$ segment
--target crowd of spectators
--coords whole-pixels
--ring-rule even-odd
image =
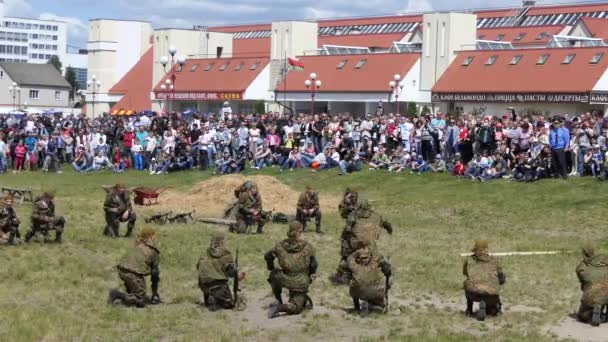
[[[522,116],[512,112],[504,115],[492,116],[470,114],[446,116],[441,113],[411,117],[389,114],[356,116],[346,113],[331,116],[325,113],[314,115],[301,114],[292,116],[273,113],[258,115],[231,114],[223,118],[210,115],[157,114],[126,117],[104,115],[94,119],[88,119],[84,116],[5,116],[0,118],[0,173],[11,169],[15,172],[40,170],[46,172],[62,170],[65,164],[78,172],[94,172],[106,169],[117,173],[132,170],[157,175],[191,169],[210,170],[215,174],[240,173],[246,168],[259,169],[274,167],[281,171],[308,168],[318,173],[335,167],[341,175],[353,172],[383,170],[394,173],[405,172],[420,174],[427,172],[443,172],[478,181],[506,178],[518,181],[533,181],[547,177],[590,176],[606,178],[607,142],[608,123],[601,113],[586,113],[570,117]]]

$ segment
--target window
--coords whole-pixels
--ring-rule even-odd
[[[346,64],[347,64],[347,60],[343,60],[337,65],[337,69],[339,70],[343,69]]]
[[[205,71],[210,71],[214,65],[214,63],[209,63],[205,69]]]
[[[365,64],[367,60],[365,59],[361,59],[363,60],[359,60],[355,66],[355,69],[361,69]]]
[[[474,60],[474,56],[469,56],[463,61],[462,66],[469,66],[472,62]]]
[[[521,55],[517,55],[513,57],[509,64],[512,65],[517,65],[519,63],[523,56]]]
[[[55,91],[55,99],[56,101],[60,101],[61,99],[61,92],[59,91]]]
[[[236,71],[240,71],[244,65],[245,63],[243,62],[239,62],[241,63],[238,63],[234,70]]]
[[[495,41],[500,41],[506,36],[503,34],[499,34],[495,39]]]
[[[568,54],[564,59],[561,64],[570,64],[574,58],[575,58],[576,54]]]
[[[538,36],[536,36],[535,40],[540,40],[544,39],[546,35],[549,35],[545,32],[541,32]]]
[[[217,70],[221,71],[224,71],[228,66],[230,63],[228,62],[224,64]]]
[[[526,33],[521,33],[517,35],[514,39],[514,41],[520,41],[525,37]]]
[[[257,63],[252,64],[250,68],[251,72],[252,71],[256,70],[260,63],[259,62],[255,62]]]
[[[549,57],[549,55],[547,54],[542,54],[538,59],[536,64],[539,65],[544,65],[548,59]]]
[[[589,63],[592,64],[598,64],[602,58],[604,54],[603,52],[599,52],[601,53],[596,53],[592,58]]]
[[[29,93],[29,99],[38,99],[39,97],[39,91],[37,90],[30,90]]]
[[[496,61],[498,57],[499,56],[495,55],[490,57],[489,57],[485,64],[486,66],[490,66],[494,64]]]

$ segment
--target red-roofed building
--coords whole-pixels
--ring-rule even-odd
[[[150,92],[152,88],[152,76],[153,54],[153,48],[149,48],[131,70],[117,83],[107,93],[113,96],[121,96],[120,100],[111,106],[111,111],[120,110],[131,110],[139,112],[151,109]]]
[[[511,43],[515,46],[545,46],[554,35],[559,35],[564,33],[569,29],[564,25],[556,25],[552,26],[519,27],[503,27],[483,29],[477,29],[477,40],[483,40],[501,42],[507,42]]]
[[[593,38],[600,38],[608,42],[608,18],[598,18],[582,17],[577,23],[570,31],[569,35],[574,36],[581,36]]]
[[[462,51],[433,87],[432,101],[447,103],[448,110],[460,110],[467,112],[477,108],[490,108],[489,112],[496,113],[504,110],[507,106],[522,109],[542,108],[546,110],[569,110],[574,111],[594,109],[602,110],[604,105],[593,105],[602,94],[608,91],[608,47],[592,47],[588,48],[524,49],[485,51]]]

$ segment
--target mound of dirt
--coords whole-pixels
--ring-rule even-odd
[[[275,210],[286,214],[295,215],[295,210],[300,192],[289,187],[273,177],[267,176],[258,176],[246,177],[239,175],[226,175],[228,176],[215,177],[197,184],[186,192],[168,191],[160,196],[158,209],[171,210],[175,212],[182,212],[196,210],[196,216],[215,217],[221,217],[226,207],[235,200],[234,190],[247,180],[251,180],[257,184],[263,201],[264,210]],[[340,200],[339,197],[320,195],[320,205],[325,210],[336,210]]]

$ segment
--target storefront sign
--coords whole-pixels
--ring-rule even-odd
[[[155,98],[159,100],[178,100],[201,101],[224,101],[239,100],[243,100],[243,93],[239,92],[155,92]]]
[[[595,93],[591,93],[591,103],[600,104],[608,104],[608,92],[604,93],[597,93],[593,92]]]
[[[432,102],[484,102],[507,103],[588,103],[591,101],[588,93],[553,94],[541,93],[457,93],[432,93]]]

